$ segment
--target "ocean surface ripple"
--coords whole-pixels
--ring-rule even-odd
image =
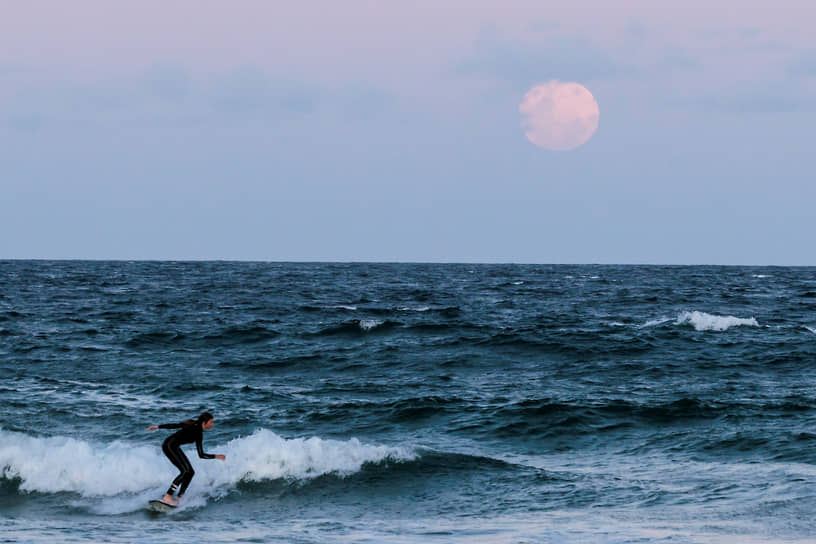
[[[816,268],[763,267],[173,262],[0,261],[0,531],[8,541],[213,542],[710,542],[811,542],[816,530]],[[166,432],[146,433],[147,425],[185,420],[206,409],[216,413],[216,426],[205,435],[205,450],[228,455],[226,462],[200,460],[188,449],[197,473],[182,508],[158,517],[145,511],[145,501],[162,493],[176,473],[159,448]]]

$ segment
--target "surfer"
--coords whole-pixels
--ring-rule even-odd
[[[153,431],[159,429],[181,429],[165,439],[162,445],[163,452],[173,464],[180,470],[180,474],[175,478],[167,492],[160,501],[175,506],[183,496],[194,475],[194,471],[188,459],[179,446],[196,442],[198,456],[203,459],[216,459],[225,460],[225,455],[204,453],[202,445],[203,431],[211,429],[214,423],[214,416],[208,412],[204,412],[195,420],[187,420],[179,423],[148,426],[147,431]],[[178,500],[172,497],[178,491]]]

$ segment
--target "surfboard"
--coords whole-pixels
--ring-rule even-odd
[[[150,500],[148,504],[148,509],[155,512],[167,512],[176,508],[176,506],[171,504],[166,503],[160,500]]]

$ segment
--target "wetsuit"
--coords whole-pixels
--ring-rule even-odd
[[[204,453],[202,445],[203,431],[200,423],[190,421],[173,424],[164,424],[157,426],[161,429],[181,429],[164,440],[162,450],[171,462],[180,470],[180,474],[176,477],[167,492],[171,497],[178,489],[178,498],[183,495],[194,475],[194,471],[188,459],[181,449],[181,445],[196,442],[198,456],[203,459],[214,459],[215,455]]]

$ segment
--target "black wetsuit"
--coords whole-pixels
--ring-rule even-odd
[[[202,445],[203,431],[200,423],[190,421],[173,424],[164,424],[157,426],[161,429],[181,429],[163,441],[162,450],[172,463],[180,470],[180,474],[175,478],[167,493],[172,496],[177,489],[180,498],[185,492],[194,475],[194,471],[188,459],[181,449],[181,445],[196,442],[198,456],[203,459],[214,459],[215,455],[204,453]]]

